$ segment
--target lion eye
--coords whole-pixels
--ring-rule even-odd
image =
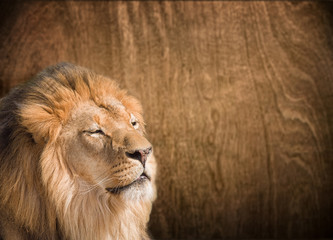
[[[104,135],[104,133],[101,129],[97,129],[99,130],[96,130],[90,133],[96,134],[100,134]]]
[[[96,129],[98,130],[87,130],[83,132],[90,134],[91,135],[96,134],[105,135],[105,133],[100,129]]]
[[[134,128],[134,129],[138,129],[139,125],[137,121],[133,120],[135,121],[131,121],[131,123]]]
[[[135,128],[133,129],[138,129],[139,127],[139,122],[138,124],[137,120],[133,114],[131,112],[131,117],[130,121],[131,125]]]

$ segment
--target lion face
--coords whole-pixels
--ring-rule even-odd
[[[120,88],[115,81],[84,68],[68,63],[60,63],[44,70],[31,80],[20,86],[1,101],[0,116],[0,146],[1,163],[0,174],[0,189],[0,208],[4,210],[0,215],[0,226],[13,226],[20,234],[24,228],[28,231],[22,239],[56,239],[60,237],[66,239],[149,239],[146,228],[156,191],[155,182],[156,165],[152,146],[145,137],[142,107],[139,101]]]
[[[144,125],[134,116],[138,113],[128,111],[119,101],[113,99],[107,106],[107,108],[102,108],[98,106],[93,102],[86,102],[79,105],[73,110],[70,119],[61,132],[58,140],[63,142],[65,147],[63,152],[69,168],[82,184],[84,192],[84,185],[89,191],[92,187],[102,189],[107,194],[121,197],[127,200],[134,199],[146,199],[152,200],[154,193],[154,184],[156,167],[155,160],[152,153],[152,146],[148,140],[144,137]]]

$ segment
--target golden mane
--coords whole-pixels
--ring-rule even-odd
[[[118,101],[143,124],[142,107],[138,101],[119,88],[114,81],[83,68],[67,63],[61,63],[44,70],[32,80],[17,87],[7,96],[0,101],[0,238],[8,239],[10,235],[30,239],[148,239],[146,227],[155,195],[149,199],[140,199],[136,201],[125,201],[121,198],[113,196],[98,188],[93,188],[85,193],[80,192],[76,189],[84,188],[84,184],[64,158],[64,147],[62,142],[57,138],[70,117],[71,111],[83,102],[90,101],[100,108],[109,108],[109,99],[112,98]]]

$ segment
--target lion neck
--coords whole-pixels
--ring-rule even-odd
[[[151,205],[149,202],[139,201],[141,202],[124,202],[118,197],[110,197],[108,193],[99,190],[95,190],[83,195],[79,193],[66,201],[70,202],[59,203],[59,207],[62,211],[59,215],[60,223],[66,236],[71,239],[147,239],[148,237],[146,233],[146,225],[148,221]],[[64,206],[63,204],[68,204],[68,206]]]
[[[100,189],[94,189],[88,192],[80,191],[78,184],[73,182],[67,189],[72,189],[64,195],[64,199],[58,197],[62,195],[57,194],[58,198],[53,199],[57,213],[57,220],[60,225],[61,232],[66,238],[73,239],[146,239],[150,239],[146,232],[146,227],[151,209],[151,202],[142,200],[134,201],[125,201],[119,196],[114,196]]]

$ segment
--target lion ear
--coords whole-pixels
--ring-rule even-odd
[[[35,142],[42,144],[49,141],[54,141],[57,137],[60,131],[61,127],[61,123],[58,117],[54,113],[52,109],[42,105],[34,104],[32,105],[26,105],[22,106],[20,114],[21,120],[22,125],[26,127],[28,132],[32,134]]]

